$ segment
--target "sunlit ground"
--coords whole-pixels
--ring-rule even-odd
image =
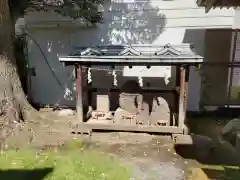
[[[124,166],[115,158],[99,152],[87,151],[82,150],[77,145],[71,145],[60,150],[51,151],[21,150],[18,151],[14,150],[10,150],[3,152],[0,156],[0,180],[12,180],[16,179],[21,180],[28,180],[32,179],[37,180],[104,180],[127,180],[130,176],[130,172],[128,168]]]
[[[125,164],[121,164],[120,160],[116,156],[112,156],[102,153],[98,149],[92,150],[88,149],[83,142],[72,141],[59,148],[39,150],[33,149],[29,147],[24,147],[17,151],[12,148],[1,153],[0,156],[0,180],[10,180],[14,179],[23,180],[28,180],[32,179],[37,180],[116,180],[129,180],[132,175],[132,168]],[[193,151],[186,151],[184,156],[179,155],[183,158],[183,162],[186,159],[191,159],[199,162],[199,167],[188,166],[189,173],[185,172],[188,176],[188,180],[204,180],[208,179],[221,180],[240,180],[240,173],[239,164],[233,154],[222,146],[217,146],[217,150],[212,154],[206,158],[202,159],[194,155]],[[190,129],[192,133],[205,135],[210,137],[215,141],[222,128],[227,122],[226,120],[215,117],[199,118],[193,117],[195,118],[189,120]],[[157,162],[160,159],[156,159]]]

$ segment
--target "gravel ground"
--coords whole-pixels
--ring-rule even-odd
[[[228,151],[218,148],[209,156],[204,152],[210,141],[200,136],[195,136],[197,139],[197,147],[188,149],[177,150],[174,148],[169,136],[156,136],[142,133],[138,134],[134,133],[93,133],[92,139],[90,143],[93,149],[101,149],[110,154],[120,157],[121,160],[132,168],[132,180],[184,180],[193,173],[188,173],[194,168],[198,168],[200,164],[217,165],[239,165],[234,156],[229,155]],[[5,143],[10,146],[22,148],[30,145],[39,148],[47,146],[52,147],[57,147],[65,142],[74,138],[69,127],[76,122],[76,117],[72,116],[62,117],[56,117],[56,114],[46,112],[42,112],[43,116],[48,120],[43,122],[40,125],[36,123],[24,124],[24,128],[14,133],[12,137],[8,139]],[[219,133],[222,127],[216,122],[208,118],[205,120],[201,118],[190,121],[194,125],[191,125],[193,133],[208,135],[213,141]],[[75,138],[80,138],[82,137],[76,134]],[[204,180],[201,176],[199,179]]]
[[[175,152],[172,141],[171,141],[169,136],[158,136],[141,133],[99,133],[93,133],[90,143],[93,145],[93,148],[100,148],[104,150],[104,152],[120,157],[123,161],[125,163],[131,167],[133,172],[132,176],[132,180],[184,180],[187,175],[187,169],[190,167],[194,167],[198,164],[194,161],[184,159]],[[20,147],[27,143],[27,138],[34,147],[41,147],[45,145],[52,146],[56,146],[74,137],[70,134],[69,123],[73,123],[73,117],[60,117],[56,118],[48,116],[51,121],[45,121],[43,129],[43,125],[39,126],[34,124],[26,125],[24,129],[13,137],[13,142],[15,145]],[[82,137],[76,134],[75,138],[80,138]]]
[[[171,163],[169,162],[162,162],[160,163],[152,162],[150,165],[146,164],[146,159],[145,162],[139,163],[132,163],[132,167],[133,173],[131,180],[174,180],[185,180],[185,174],[183,170],[181,168],[177,167]]]
[[[187,170],[189,167],[193,167],[197,166],[196,162],[190,160],[186,160],[180,157],[175,151],[173,145],[168,136],[154,136],[146,134],[122,133],[118,133],[117,137],[116,139],[116,134],[110,133],[98,133],[93,137],[92,141],[94,141],[100,146],[104,147],[105,152],[112,154],[119,157],[122,161],[124,163],[130,166],[132,170],[132,178],[129,180],[185,180],[187,175]]]

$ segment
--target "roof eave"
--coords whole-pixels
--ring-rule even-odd
[[[218,7],[220,8],[227,7],[225,8],[235,7],[235,8],[239,6],[240,6],[240,1],[236,0],[230,0],[232,1],[226,0],[197,0],[197,5],[201,7],[201,6],[206,8],[205,9],[205,10],[207,14],[210,10],[210,9]]]
[[[208,13],[211,8],[214,8],[214,4],[216,3],[216,0],[197,0],[197,5],[200,6],[205,7],[206,14],[207,13]]]

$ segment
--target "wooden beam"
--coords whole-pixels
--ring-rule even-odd
[[[170,57],[162,55],[163,56],[61,56],[59,57],[59,61],[67,64],[72,62],[87,65],[87,64],[96,65],[102,65],[106,64],[113,65],[124,65],[128,66],[131,65],[144,66],[148,65],[152,66],[167,65],[173,65],[190,64],[194,65],[203,63],[203,59],[202,57],[197,55],[175,56],[170,56]]]
[[[83,110],[83,99],[82,94],[83,96],[82,89],[82,70],[80,65],[75,65],[76,77],[76,104],[77,116],[77,120],[82,123],[84,121]]]
[[[141,88],[142,92],[145,93],[160,93],[158,92],[167,93],[179,93],[179,88],[164,88],[166,89],[160,88],[154,88],[148,87],[150,88],[143,88],[145,87]],[[107,89],[109,90],[107,91],[112,92],[118,92],[118,93],[122,90],[118,87],[112,87]],[[98,90],[98,88],[96,87],[88,87],[88,91],[93,92],[97,92]]]
[[[91,128],[91,130],[108,130],[117,131],[134,132],[147,132],[164,133],[181,134],[183,133],[183,129],[179,127],[173,126],[159,126],[141,125],[128,125],[112,124],[108,124],[90,123],[83,123],[79,125],[78,126],[78,127],[74,129],[74,132],[83,132],[85,128],[88,132]]]

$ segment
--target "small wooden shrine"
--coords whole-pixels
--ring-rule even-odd
[[[86,131],[83,129],[94,130],[105,130],[122,131],[145,132],[164,133],[177,134],[188,134],[188,129],[185,124],[186,118],[189,71],[190,66],[197,66],[203,62],[203,58],[195,53],[190,45],[185,44],[174,46],[168,44],[164,46],[150,45],[120,46],[115,45],[107,46],[86,47],[80,48],[70,55],[59,57],[60,62],[64,62],[67,67],[71,65],[75,67],[76,77],[76,101],[77,117],[79,121],[78,127],[82,131]],[[92,87],[87,84],[95,80],[91,78],[91,68],[98,66],[99,68],[108,66],[112,68],[113,83],[113,87],[107,89],[110,93],[114,91],[119,91],[119,97],[118,108],[113,111],[109,109],[110,115],[106,120],[109,123],[100,123],[96,121],[88,121],[84,119],[83,97],[88,96],[85,94],[90,94],[94,91],[98,91],[98,87]],[[136,92],[123,92],[115,87],[117,83],[115,68],[118,66],[126,66],[130,67],[137,66],[146,66],[150,68],[154,66],[174,66],[175,79],[176,79],[174,88],[170,89],[158,89],[158,90],[145,87]],[[144,101],[144,93],[146,92],[150,93],[153,91],[157,91],[166,92],[171,91],[174,97],[174,108],[170,107],[166,99],[160,96],[154,97],[152,103],[148,104]],[[101,109],[100,105],[104,106],[100,98],[109,98],[100,95],[97,104],[98,108]],[[109,105],[101,108],[108,109]],[[142,81],[140,76],[139,82],[141,85]],[[130,87],[133,83],[129,83]],[[87,105],[91,106],[91,102]],[[87,78],[88,83],[85,83]]]

